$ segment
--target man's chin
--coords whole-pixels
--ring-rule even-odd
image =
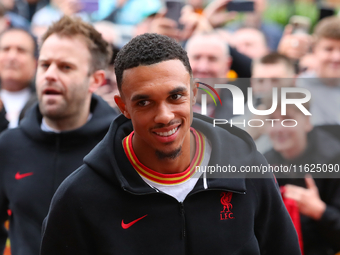
[[[61,109],[57,107],[40,107],[40,111],[43,116],[48,118],[51,119],[56,119],[56,120],[60,119],[64,117],[64,111]]]
[[[159,160],[174,160],[180,156],[181,155],[181,151],[182,147],[180,147],[172,151],[166,151],[156,150],[156,155]]]

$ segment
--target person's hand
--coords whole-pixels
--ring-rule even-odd
[[[180,31],[180,40],[184,41],[185,40],[189,39],[194,33],[207,32],[211,31],[213,29],[206,17],[195,12],[192,6],[188,5],[187,5],[182,8],[181,17],[179,21],[180,23],[184,25],[184,27],[182,31]]]
[[[186,40],[194,33],[198,30],[201,32],[204,31],[210,31],[212,28],[207,20],[199,14],[195,13],[192,7],[188,5],[183,7],[181,15],[179,21],[183,26],[182,30],[178,29],[178,23],[171,19],[165,17],[165,12],[157,14],[155,18],[151,21],[150,28],[150,32],[165,35],[174,39],[178,41],[182,41]]]
[[[326,205],[320,198],[318,189],[313,179],[309,174],[305,178],[307,188],[304,188],[293,185],[289,185],[289,184],[285,186],[286,190],[284,194],[285,197],[295,200],[299,209],[300,213],[311,218],[315,220],[319,220],[323,214],[326,209]]]
[[[119,94],[118,89],[113,89],[112,86],[108,85],[104,85],[97,88],[97,89],[94,93],[101,97],[102,97],[102,99],[106,101],[113,109],[117,108],[117,106],[114,99],[114,96]]]
[[[232,0],[216,0],[212,2],[204,9],[203,14],[207,19],[213,28],[218,27],[236,18],[237,14],[237,12],[227,12],[226,9],[226,5]]]
[[[164,17],[164,13],[160,14],[157,14],[155,18],[151,21],[150,26],[150,33],[155,33],[163,35],[165,35],[176,40],[180,40],[180,31],[177,27],[177,22],[171,19]]]
[[[291,25],[287,25],[285,29],[284,33],[280,41],[278,48],[278,52],[290,58],[295,59],[300,59],[300,58],[308,53],[311,47],[312,42],[312,38],[310,35],[301,33],[297,34],[292,34],[293,29]]]
[[[1,98],[0,100],[0,110],[1,112],[3,108],[3,104]]]

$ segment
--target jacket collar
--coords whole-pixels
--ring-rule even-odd
[[[42,115],[40,112],[38,103],[34,104],[27,112],[24,118],[20,123],[19,128],[21,128],[25,134],[33,139],[38,142],[45,144],[49,144],[54,145],[57,139],[62,139],[64,145],[71,145],[80,141],[83,139],[88,139],[92,136],[97,136],[101,132],[105,132],[112,121],[116,115],[115,111],[104,101],[98,96],[92,94],[90,109],[93,114],[91,119],[86,124],[79,128],[75,130],[68,131],[64,131],[59,133],[47,132],[42,131],[41,128]]]
[[[125,190],[134,194],[148,194],[157,192],[142,180],[142,179],[132,166],[125,154],[122,144],[123,139],[132,132],[133,128],[131,121],[120,114],[112,124],[108,133],[100,145],[85,158],[85,163],[105,178],[109,179],[119,185]],[[203,133],[212,144],[212,152],[209,165],[242,165],[245,163],[253,163],[255,155],[254,150],[255,146],[251,139],[245,132],[234,127],[220,128],[215,129],[212,125],[212,119],[199,115],[195,114],[192,126]],[[207,176],[206,180],[199,180],[192,193],[207,189],[212,189],[225,190],[240,193],[246,193],[245,174],[241,173],[236,176],[217,176],[223,178],[215,178],[215,176]]]

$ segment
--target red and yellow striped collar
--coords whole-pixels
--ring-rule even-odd
[[[196,144],[196,148],[195,155],[189,167],[184,171],[180,173],[174,174],[162,174],[155,171],[145,166],[139,161],[134,152],[132,146],[132,139],[134,131],[129,135],[123,139],[123,144],[124,150],[130,162],[134,168],[139,174],[145,178],[149,179],[149,180],[160,184],[171,185],[182,183],[188,180],[191,174],[195,172],[196,166],[199,166],[202,162],[204,156],[205,146],[205,141],[203,135],[199,132],[192,128],[190,128],[192,133],[194,134]]]

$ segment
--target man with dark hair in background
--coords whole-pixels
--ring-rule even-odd
[[[37,44],[33,36],[28,32],[24,30],[16,28],[11,28],[2,33],[0,39],[0,77],[1,81],[0,90],[0,99],[3,104],[3,108],[0,107],[0,112],[2,109],[2,117],[5,116],[9,122],[9,128],[13,128],[18,126],[19,122],[24,116],[26,110],[37,101],[37,99],[33,84],[37,65]]]
[[[272,95],[273,88],[277,88],[279,92],[282,87],[290,87],[295,86],[295,71],[293,62],[285,56],[274,52],[272,52],[253,62],[252,69],[252,77],[251,81],[252,95],[252,103],[255,109],[262,110],[270,109],[271,106],[267,108],[263,106],[262,100],[264,96]],[[269,117],[265,115],[256,115],[249,111],[248,102],[244,106],[245,111],[244,115],[240,115],[232,118],[233,123],[238,123],[234,125],[247,131],[252,136],[259,152],[264,153],[273,147],[271,142],[265,131],[265,127],[251,127],[247,122],[252,119],[258,119],[264,121]]]
[[[242,130],[229,126],[213,127],[211,119],[197,114],[193,116],[192,109],[198,90],[192,79],[192,72],[186,52],[173,40],[165,36],[154,34],[144,34],[133,39],[119,51],[115,63],[115,69],[120,96],[115,97],[118,106],[123,114],[116,118],[102,142],[85,158],[85,164],[64,181],[53,198],[50,210],[44,225],[41,255],[110,254],[160,254],[164,255],[173,254],[300,254],[295,230],[280,197],[277,185],[272,175],[264,175],[266,179],[250,179],[243,175],[233,178],[229,175],[225,176],[230,178],[207,178],[207,174],[196,169],[213,165],[228,166],[253,165],[258,166],[267,164],[262,155],[258,153],[251,138]]]
[[[16,129],[10,129],[2,133],[0,137],[0,233],[0,251],[2,251],[8,234],[11,242],[11,250],[13,255],[39,255],[42,222],[47,214],[51,199],[55,191],[63,180],[78,167],[82,164],[83,157],[103,138],[116,114],[114,110],[104,101],[99,97],[92,94],[94,90],[104,82],[106,69],[111,56],[110,48],[98,33],[91,25],[66,16],[52,25],[44,36],[38,61],[38,67],[36,79],[36,87],[39,103],[34,105],[26,114],[25,118]],[[9,218],[10,226],[8,233],[2,225]]]

